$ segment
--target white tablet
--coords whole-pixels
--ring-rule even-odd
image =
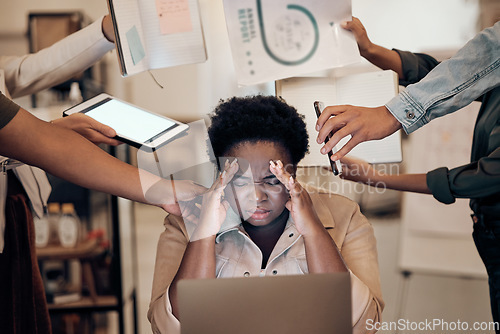
[[[181,133],[188,129],[188,125],[184,124],[172,119],[148,111],[103,93],[68,109],[63,112],[63,116],[67,116],[76,113],[84,113],[98,121],[113,128],[117,134],[116,138],[119,140],[139,148],[155,149]]]

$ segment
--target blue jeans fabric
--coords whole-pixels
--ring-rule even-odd
[[[474,223],[473,238],[480,256],[487,270],[490,293],[491,308],[494,322],[500,323],[500,220],[496,219],[489,219],[479,216],[477,222]],[[497,329],[495,333],[500,334],[500,329]]]
[[[402,92],[386,104],[387,108],[402,125],[406,133],[411,133],[435,118],[451,113],[469,104],[488,91],[500,85],[500,55],[498,51],[500,47],[500,22],[497,22],[494,26],[486,29],[481,32],[472,39],[451,58],[441,63],[437,66],[419,82],[408,86],[406,91]]]

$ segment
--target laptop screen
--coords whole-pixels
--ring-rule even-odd
[[[332,274],[315,274],[284,276],[185,280],[178,282],[178,301],[182,334],[256,334],[275,334],[279,333],[296,334],[313,334],[352,333],[350,277],[348,273],[334,273]]]

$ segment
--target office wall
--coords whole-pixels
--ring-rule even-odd
[[[237,86],[227,37],[222,4],[222,0],[199,0],[208,56],[207,63],[156,70],[151,72],[164,88],[159,88],[148,72],[124,79],[120,77],[115,54],[109,55],[104,59],[108,65],[107,74],[108,92],[156,112],[166,114],[184,121],[192,121],[204,117],[213,107],[219,99],[234,95],[249,94],[259,92],[273,94],[273,83],[256,86],[244,87]],[[456,50],[475,34],[476,30],[478,0],[376,0],[353,0],[353,14],[361,19],[369,33],[369,37],[375,42],[387,47],[395,47],[416,51],[445,51],[449,54]],[[0,34],[6,42],[0,48],[1,53],[20,54],[27,51],[22,45],[27,45],[25,40],[19,43],[27,29],[27,12],[32,11],[59,11],[81,9],[93,21],[107,12],[106,0],[46,0],[42,1],[30,0],[2,0],[0,6]]]
[[[477,20],[477,8],[478,0],[442,0],[438,1],[430,0],[352,0],[353,10],[354,15],[362,18],[371,36],[383,45],[394,44],[410,49],[452,47],[462,44],[464,40],[472,37],[470,29],[475,27]],[[67,9],[83,9],[91,19],[95,19],[107,11],[106,0],[3,0],[0,5],[0,33],[19,33],[25,31],[27,23],[25,14],[29,11],[59,11]],[[200,0],[200,4],[218,6],[222,0]]]
[[[478,0],[383,0],[379,1],[367,0],[352,0],[353,8],[353,15],[359,17],[366,27],[372,41],[383,46],[390,48],[394,47],[405,50],[417,51],[432,50],[444,50],[457,49],[476,34],[478,27]]]
[[[129,99],[134,102],[157,112],[169,114],[187,121],[200,118],[210,112],[219,99],[234,95],[247,94],[255,92],[273,93],[272,83],[265,85],[249,87],[237,87],[227,36],[221,0],[199,0],[200,4],[208,54],[208,60],[205,64],[183,66],[170,69],[154,70],[154,75],[165,88],[161,89],[155,84],[148,73],[139,74],[132,80]],[[424,0],[420,1],[408,0],[353,0],[353,14],[362,19],[373,41],[385,46],[411,50],[445,50],[448,55],[456,50],[475,34],[475,26],[477,19],[477,1],[447,0],[440,1]]]
[[[27,12],[47,11],[83,10],[90,19],[94,20],[107,12],[107,7],[106,0],[44,0],[40,1],[34,0],[2,0],[0,3],[0,34],[18,34],[25,33],[27,29]]]

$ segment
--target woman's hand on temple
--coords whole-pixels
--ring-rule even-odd
[[[200,210],[199,216],[192,211],[189,212],[189,222],[196,226],[189,240],[193,241],[216,235],[219,231],[221,226],[224,221],[229,204],[223,197],[224,190],[235,174],[238,170],[239,167],[236,158],[230,163],[227,159],[223,171],[215,181],[210,189],[204,194],[200,206],[198,203],[194,203]]]
[[[270,160],[270,170],[280,181],[286,187],[290,194],[290,199],[286,204],[287,209],[290,211],[293,220],[299,233],[306,237],[315,233],[316,233],[324,228],[317,215],[308,192],[295,180],[293,176],[284,169],[282,162],[279,160],[275,162]]]

